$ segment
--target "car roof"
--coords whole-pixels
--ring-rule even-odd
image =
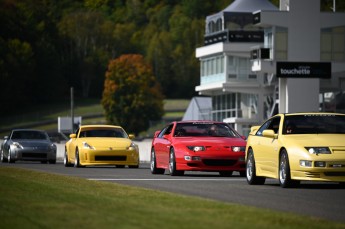
[[[296,115],[340,115],[344,116],[345,114],[341,113],[329,112],[294,112],[290,113],[280,113],[274,116],[281,115],[291,116]]]
[[[207,124],[218,123],[226,123],[224,122],[217,121],[207,120],[186,120],[182,121],[175,121],[171,123],[203,123]]]
[[[101,125],[81,125],[80,128],[122,128],[121,126],[113,125],[107,125],[103,124]]]
[[[19,131],[32,131],[43,132],[47,132],[43,130],[31,129],[13,129],[12,132]]]

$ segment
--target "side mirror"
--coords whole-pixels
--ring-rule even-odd
[[[279,136],[276,134],[275,133],[272,129],[266,129],[268,130],[264,130],[262,134],[262,136],[275,139]]]
[[[76,134],[70,134],[69,136],[72,140],[72,138],[76,138]]]
[[[129,139],[134,139],[135,137],[135,135],[133,134],[129,134]]]

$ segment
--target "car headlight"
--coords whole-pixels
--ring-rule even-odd
[[[233,146],[231,147],[233,152],[245,152],[245,147],[243,146]]]
[[[83,147],[89,149],[95,149],[95,148],[87,143],[88,142],[83,142]]]
[[[21,149],[23,149],[23,147],[20,143],[16,142],[13,142],[11,146],[14,148]]]
[[[311,154],[317,154],[315,155],[322,154],[331,154],[331,149],[330,151],[329,147],[305,147],[307,151]]]
[[[57,148],[58,147],[54,144],[51,144],[50,147],[52,150],[56,150]]]
[[[187,146],[188,149],[193,151],[196,152],[201,151],[205,151],[205,147],[203,146]]]
[[[138,148],[138,146],[134,143],[132,142],[129,147],[125,148],[128,150],[137,150]]]

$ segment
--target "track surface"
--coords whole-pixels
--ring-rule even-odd
[[[235,172],[233,177],[220,177],[218,173],[198,172],[186,172],[184,176],[177,177],[173,177],[167,174],[161,175],[151,175],[148,163],[144,163],[137,169],[106,167],[90,167],[82,168],[64,167],[62,163],[52,164],[42,164],[34,162],[17,162],[14,164],[0,163],[0,166],[18,167],[42,171],[45,172],[70,176],[74,176],[92,180],[100,180],[106,182],[114,182],[129,185],[188,195],[201,197],[215,200],[265,208],[311,216],[345,223],[345,188],[335,183],[324,183],[302,182],[300,187],[295,189],[281,189],[277,180],[267,179],[265,185],[255,186],[249,186],[244,177],[240,177]]]

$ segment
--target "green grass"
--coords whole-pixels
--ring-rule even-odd
[[[45,173],[22,169],[7,167],[0,167],[0,220],[2,229],[27,228],[146,228],[150,229],[159,228],[197,229],[224,228],[261,228],[265,229],[274,228],[309,228],[313,229],[324,228],[345,228],[345,224],[336,223],[330,221],[261,209],[199,198],[122,185],[113,183],[90,181],[80,178]]]

